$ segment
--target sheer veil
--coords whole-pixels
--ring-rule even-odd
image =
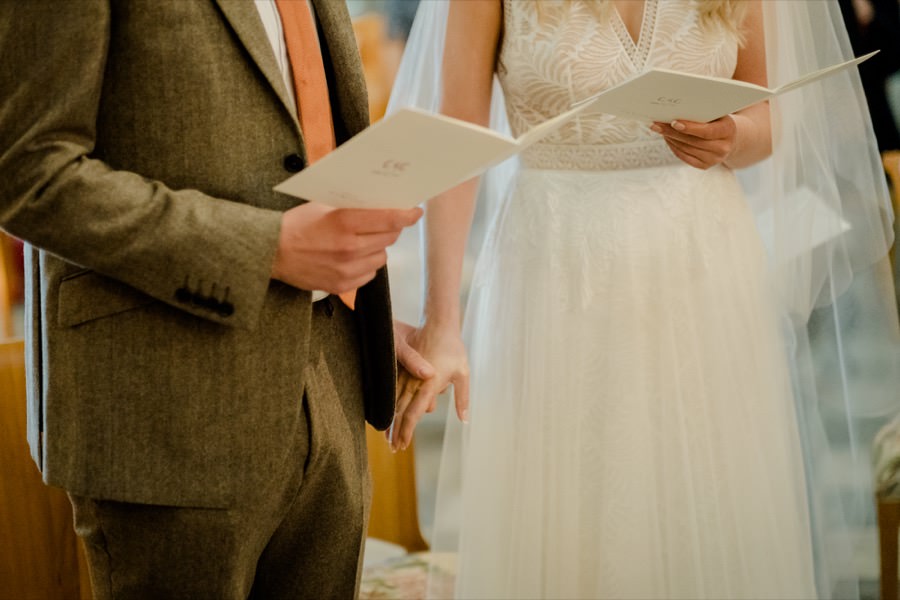
[[[741,175],[771,253],[773,282],[791,362],[795,400],[804,446],[819,590],[823,597],[850,597],[859,594],[845,571],[856,550],[876,556],[869,453],[875,430],[897,411],[898,337],[896,304],[887,253],[893,241],[893,216],[883,171],[858,74],[854,69],[772,100],[774,152],[771,158]],[[852,56],[837,2],[764,2],[769,84],[775,85]]]
[[[770,255],[773,296],[779,309],[804,452],[819,595],[824,598],[850,598],[859,596],[859,556],[877,557],[869,450],[876,430],[897,412],[900,369],[896,304],[887,253],[893,241],[893,216],[882,167],[858,74],[854,68],[771,100],[774,152],[769,159],[739,174]],[[852,53],[836,1],[763,2],[769,85],[775,86],[812,71],[850,58]],[[444,33],[449,3],[444,0],[421,1],[388,110],[410,105],[438,111]],[[459,472],[459,455],[465,440],[464,429],[449,409],[432,546],[435,551],[454,551],[458,515],[456,497],[465,480]],[[514,164],[514,159],[491,170],[483,179],[479,202],[490,224]],[[491,126],[507,130],[501,91],[495,82]]]
[[[439,112],[442,87],[440,77],[449,0],[425,0],[420,2],[385,113],[390,114],[403,107],[412,106],[434,112]],[[414,258],[405,250],[424,243],[423,227],[419,225],[404,231],[398,244],[404,250],[390,256],[399,264],[391,263],[391,271],[394,277],[402,270],[405,289],[414,289],[418,292],[415,300],[402,291],[394,292],[394,314],[408,322],[418,322],[421,317],[424,277],[423,250]],[[470,270],[485,236],[485,230],[492,222],[515,168],[516,159],[512,158],[492,168],[482,176],[476,213],[466,255],[466,269]],[[509,135],[510,129],[507,120],[502,90],[495,76],[491,108],[491,128]]]

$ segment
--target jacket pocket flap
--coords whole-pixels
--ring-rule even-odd
[[[58,296],[58,324],[63,327],[70,327],[130,310],[154,302],[154,298],[118,281],[99,275],[92,271],[84,271],[66,277],[60,282]]]

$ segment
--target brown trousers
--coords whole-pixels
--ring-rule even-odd
[[[253,493],[250,500],[227,510],[143,505],[70,496],[74,508],[76,532],[84,539],[95,599],[252,599],[356,598],[370,497],[366,450],[358,339],[352,312],[332,297],[314,304],[310,365],[303,399],[300,423],[291,449],[279,472],[273,473],[268,486]]]

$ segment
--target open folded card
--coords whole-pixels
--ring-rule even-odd
[[[707,122],[828,76],[868,59],[873,53],[819,70],[779,87],[768,88],[731,79],[702,76],[659,69],[648,70],[596,95],[576,103],[566,111],[513,138],[472,123],[413,108],[404,108],[368,128],[314,164],[276,186],[275,191],[340,208],[408,208],[419,204],[481,173],[490,167],[516,154],[583,113],[601,112],[632,119],[667,122],[677,119]]]
[[[582,102],[588,105],[588,112],[601,112],[644,121],[669,122],[678,119],[700,122],[708,122],[781,94],[822,79],[869,59],[879,52],[878,51],[815,71],[781,86],[769,88],[738,80],[679,72],[663,69],[650,69]]]

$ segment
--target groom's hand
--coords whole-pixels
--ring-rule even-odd
[[[402,321],[395,319],[393,323],[396,356],[399,365],[406,374],[414,377],[419,380],[424,380],[432,377],[435,373],[433,366],[417,351],[410,345],[409,340],[412,335],[415,331],[414,327]]]
[[[278,244],[272,268],[272,277],[301,289],[320,290],[336,294],[356,289],[373,279],[378,269],[385,265],[387,259],[386,248],[394,243],[403,229],[417,222],[424,212],[419,208],[405,210],[389,209],[335,209],[312,202],[289,209],[283,214]]]

